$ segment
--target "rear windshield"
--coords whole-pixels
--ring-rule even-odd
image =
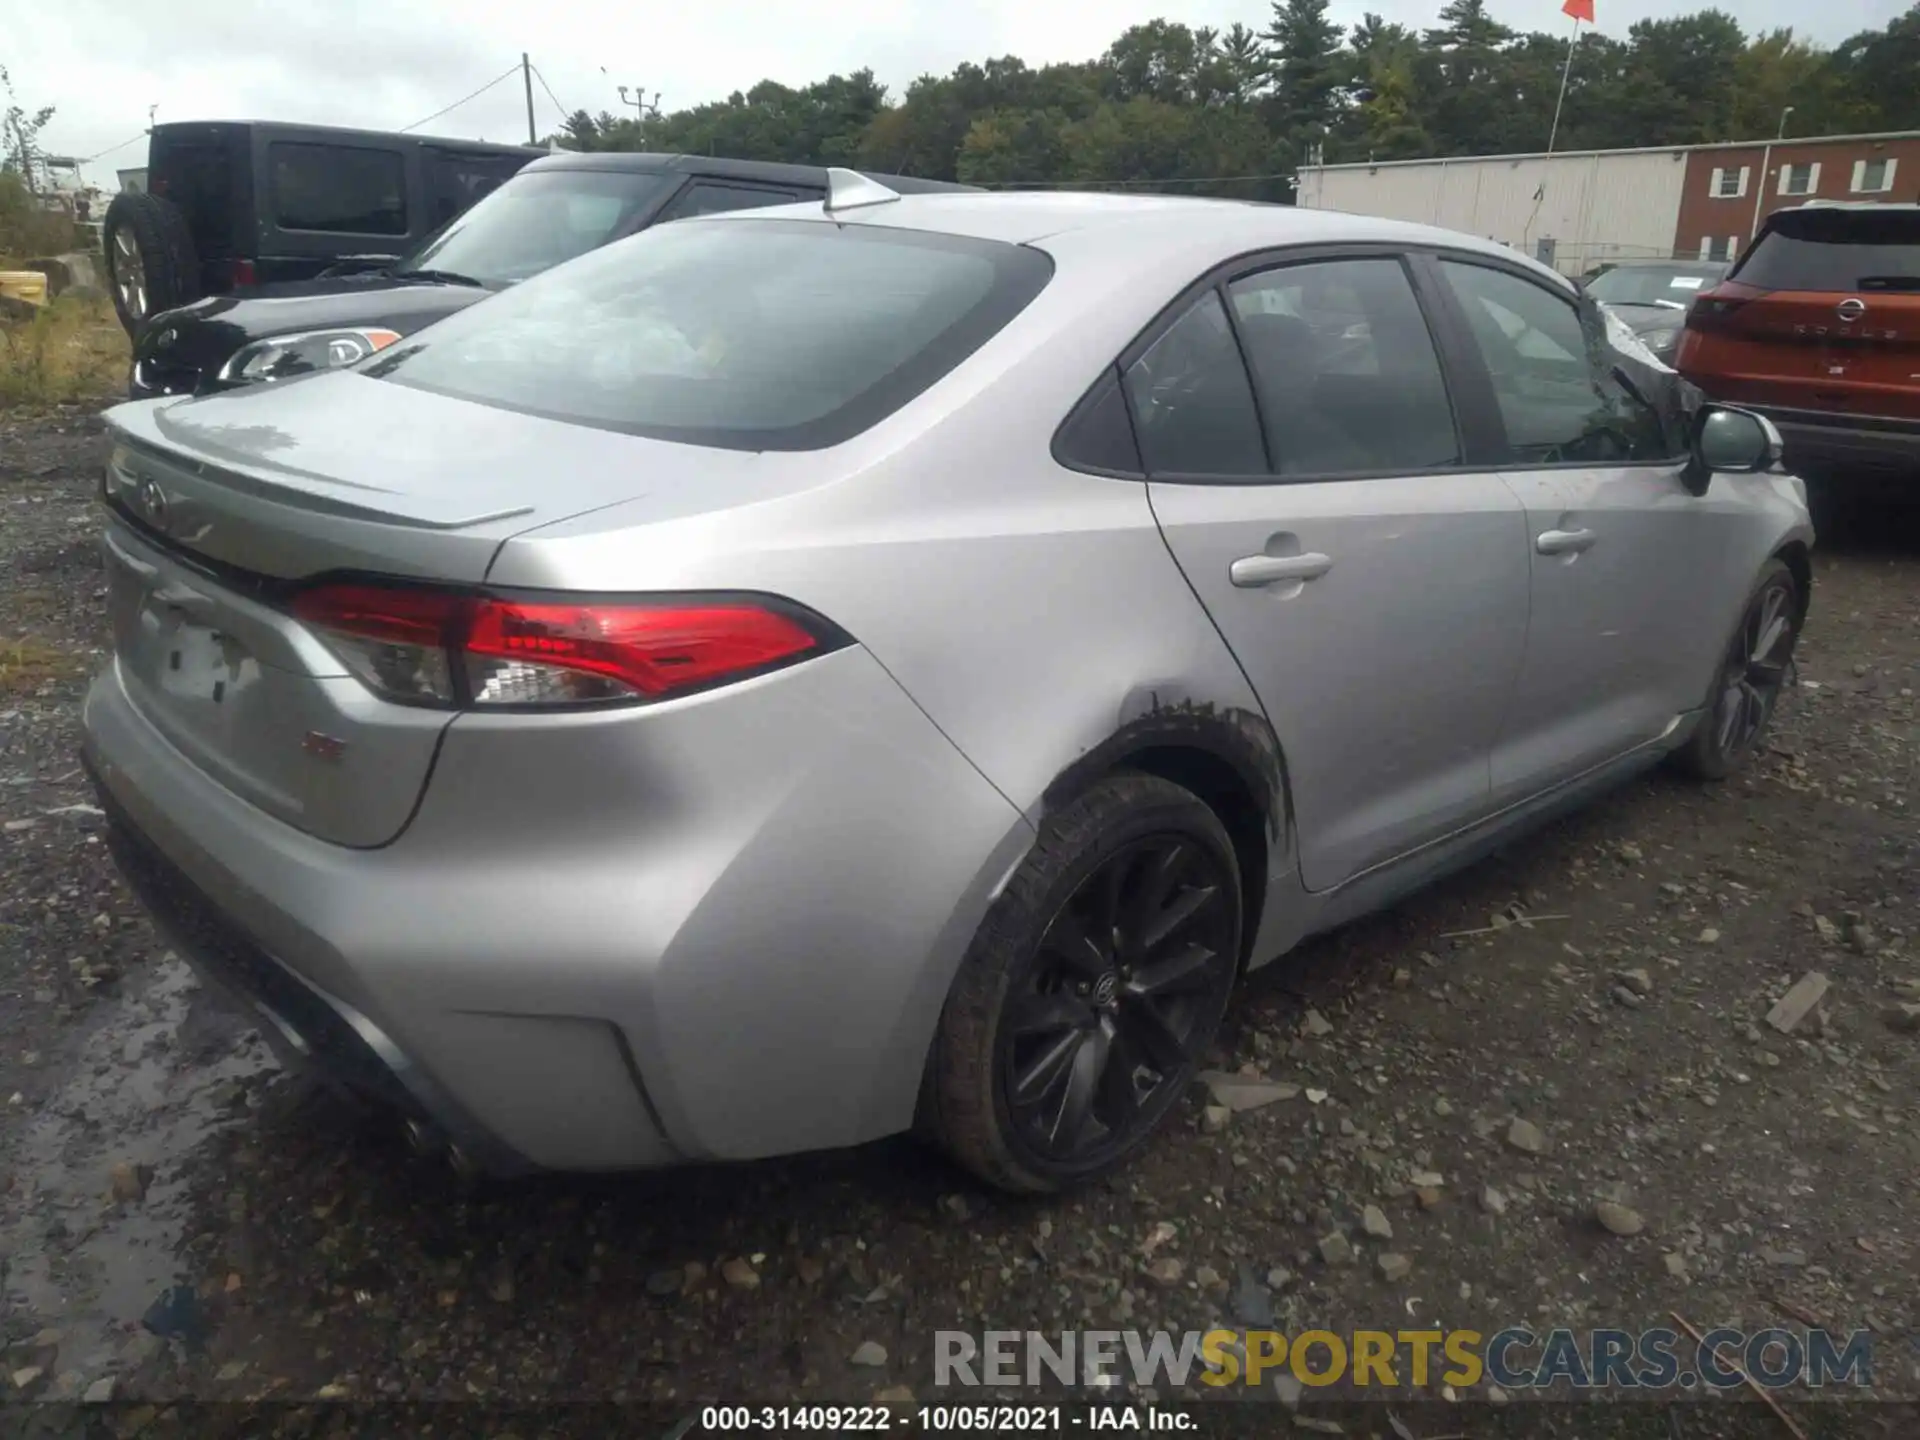
[[[519,173],[486,195],[399,267],[400,272],[422,269],[456,273],[499,286],[520,281],[607,243],[680,178],[657,172],[613,172],[554,170]]]
[[[1051,277],[1051,261],[1039,251],[1006,243],[869,226],[731,218],[677,221],[618,242],[440,322],[363,367],[366,374],[443,394],[567,421],[668,439],[738,449],[810,449],[836,444],[871,426],[944,376],[1023,309]]]
[[[1587,291],[1593,298],[1606,304],[1653,306],[1685,309],[1696,295],[1724,271],[1724,267],[1640,266],[1620,266],[1608,271],[1587,284]]]
[[[1776,215],[1729,278],[1764,289],[1826,291],[1920,290],[1920,209],[1807,210]]]

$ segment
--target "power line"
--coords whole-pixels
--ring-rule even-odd
[[[85,164],[91,163],[112,154],[148,137],[149,132],[144,129],[140,132],[117,144],[81,160],[80,163]]]
[[[531,66],[532,73],[539,82],[543,90],[559,112],[563,123],[574,113],[562,104],[555,95],[537,66]]]
[[[467,103],[508,78],[521,69],[517,63],[469,94],[422,119],[402,128],[401,133],[412,131]]]

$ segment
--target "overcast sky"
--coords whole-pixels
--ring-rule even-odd
[[[717,98],[767,77],[794,84],[869,66],[896,97],[920,74],[1010,52],[1034,64],[1093,57],[1127,25],[1161,16],[1193,25],[1268,24],[1265,0],[773,0],[696,0],[651,5],[604,0],[303,0],[62,0],[27,23],[8,27],[0,53],[24,105],[58,107],[42,141],[50,151],[88,157],[141,133],[151,104],[160,120],[265,118],[393,129],[414,124],[516,64],[523,48],[565,107],[619,111],[618,84],[660,90],[666,110]],[[1790,26],[1829,46],[1862,29],[1881,27],[1905,8],[1906,0],[1839,0],[1812,8],[1793,0],[1737,0],[1729,5],[1748,32]],[[525,137],[525,104],[517,75],[423,127],[422,133],[512,141]],[[1370,9],[1418,28],[1431,24],[1442,0],[1332,0],[1333,19],[1349,25]],[[1695,0],[1595,0],[1602,32],[1621,36],[1634,19],[1703,9]],[[1516,28],[1568,29],[1555,0],[1490,0],[1493,13]],[[144,163],[143,144],[102,155],[89,177],[112,188],[112,168]],[[560,114],[536,80],[535,115],[541,135],[557,127]]]

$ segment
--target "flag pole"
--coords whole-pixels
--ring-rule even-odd
[[[1579,36],[1580,16],[1576,13],[1573,17],[1573,32],[1563,70],[1562,80],[1552,122],[1547,150],[1548,155],[1553,152],[1569,79],[1571,66]]]

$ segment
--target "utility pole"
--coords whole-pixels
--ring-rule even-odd
[[[528,53],[523,51],[522,58],[523,84],[524,88],[527,122],[527,142],[529,146],[537,144],[531,83],[531,68]]]

